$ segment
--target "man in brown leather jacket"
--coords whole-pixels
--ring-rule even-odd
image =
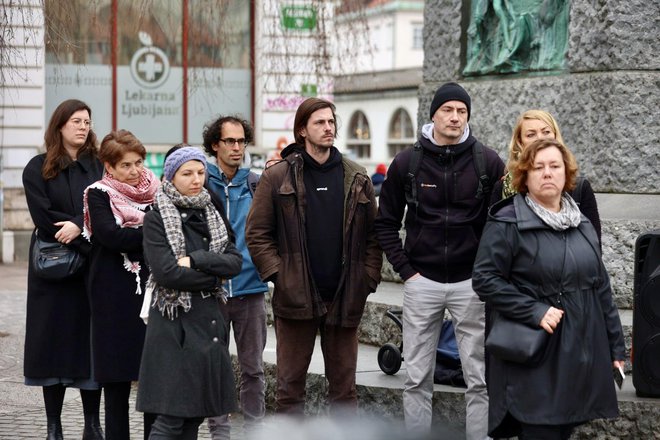
[[[306,375],[314,347],[316,335],[320,330],[331,409],[355,409],[357,405],[355,378],[357,355],[357,330],[368,294],[375,290],[380,280],[382,253],[375,238],[374,221],[377,209],[372,183],[364,168],[346,158],[333,146],[336,133],[334,104],[321,99],[309,98],[300,105],[295,116],[294,129],[295,142],[282,151],[282,160],[264,171],[253,200],[246,227],[246,240],[252,258],[263,280],[274,282],[273,307],[277,340],[277,412],[302,415],[304,408]]]

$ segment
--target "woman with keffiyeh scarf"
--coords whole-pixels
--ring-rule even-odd
[[[143,166],[147,151],[138,139],[127,130],[118,130],[106,135],[100,146],[99,158],[104,163],[104,174],[102,179],[89,186],[84,192],[84,222],[83,235],[92,242],[92,248],[88,286],[92,320],[92,345],[94,377],[103,387],[105,398],[105,424],[106,440],[129,440],[129,397],[132,381],[137,380],[146,326],[139,317],[148,270],[144,262],[142,246],[143,237],[142,228],[145,213],[153,203],[159,182],[154,174]],[[147,432],[151,421],[145,416],[145,429]]]
[[[153,301],[149,314],[147,330],[140,370],[137,403],[138,411],[158,414],[151,431],[149,439],[196,439],[199,426],[206,417],[223,415],[236,410],[235,386],[229,353],[227,331],[217,302],[224,299],[223,281],[240,273],[242,257],[233,244],[231,230],[213,204],[207,190],[203,187],[206,170],[206,158],[199,148],[185,147],[177,150],[166,159],[164,166],[164,181],[156,196],[153,210],[146,214],[144,224],[144,250],[151,272],[146,288],[153,289]]]

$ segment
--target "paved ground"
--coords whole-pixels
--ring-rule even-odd
[[[40,387],[28,387],[23,384],[23,348],[25,329],[27,263],[0,264],[0,440],[44,439],[46,435],[45,415]],[[400,434],[401,421],[363,418],[359,419],[344,418],[338,421],[319,418],[308,419],[304,422],[287,420],[279,420],[269,416],[263,433],[249,437],[254,440],[306,440],[313,438],[320,440],[400,440],[406,437]],[[400,373],[394,376],[382,374],[377,364],[377,347],[360,345],[358,358],[357,381],[360,385],[400,389],[403,383],[404,375]],[[83,428],[82,406],[79,391],[70,388],[66,393],[62,417],[65,440],[80,438]],[[142,414],[132,409],[131,414],[131,439],[136,440],[143,439]],[[243,432],[240,414],[233,415],[232,440],[245,440],[248,436]],[[324,368],[320,347],[316,346],[309,370],[313,373],[322,373]],[[264,361],[275,363],[275,334],[270,328]],[[390,291],[385,284],[376,296],[385,303],[396,302],[397,291]],[[436,434],[443,432],[448,434],[443,438],[458,439],[464,437],[452,427],[440,426],[435,429]],[[210,439],[204,423],[200,430],[200,439]],[[451,389],[454,393],[464,391],[436,384],[437,389]],[[131,408],[135,407],[135,386],[131,396]],[[233,341],[229,351],[235,352]]]
[[[26,284],[27,263],[17,263],[10,265],[0,265],[0,440],[42,439],[46,438],[45,415],[40,387],[28,387],[23,384],[23,347],[25,331]],[[83,427],[82,407],[79,392],[74,389],[68,389],[65,395],[65,403],[62,416],[65,439],[81,438]],[[135,440],[143,438],[142,414],[134,410],[131,413],[131,437]],[[245,437],[240,427],[232,430],[232,438],[240,440]],[[200,431],[200,439],[209,439],[205,424]],[[135,386],[131,398],[131,408],[135,408]],[[242,423],[235,423],[239,427]]]

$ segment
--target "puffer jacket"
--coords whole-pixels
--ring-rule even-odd
[[[511,437],[518,434],[520,426],[517,422],[545,425],[579,424],[592,419],[617,417],[618,413],[617,402],[612,374],[612,360],[624,360],[625,350],[622,329],[617,309],[613,301],[609,278],[602,261],[596,232],[584,215],[578,227],[560,231],[552,230],[528,207],[523,195],[519,194],[493,206],[479,246],[472,277],[473,289],[492,310],[493,320],[500,314],[536,328],[550,306],[562,309],[564,314],[560,323],[551,336],[540,364],[532,367],[505,361],[491,355],[488,376],[489,404],[489,435],[493,437]]]
[[[311,319],[327,314],[327,324],[353,328],[359,325],[368,294],[375,290],[381,278],[382,252],[377,243],[374,228],[374,220],[377,208],[373,187],[369,177],[364,168],[342,156],[344,175],[344,201],[342,261],[342,272],[334,300],[328,309],[319,300],[311,274],[305,228],[305,188],[303,178],[304,164],[299,145],[293,144],[282,151],[283,160],[265,170],[260,180],[259,189],[255,194],[246,227],[246,238],[249,251],[262,279],[274,281],[273,308],[275,316],[287,319]]]

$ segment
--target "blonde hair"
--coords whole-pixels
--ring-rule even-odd
[[[518,118],[513,130],[509,146],[509,154],[507,166],[508,171],[512,169],[514,163],[519,159],[523,149],[521,137],[523,120],[539,120],[547,124],[551,129],[555,135],[555,139],[564,145],[564,142],[557,122],[551,114],[542,110],[533,109],[523,112]]]

